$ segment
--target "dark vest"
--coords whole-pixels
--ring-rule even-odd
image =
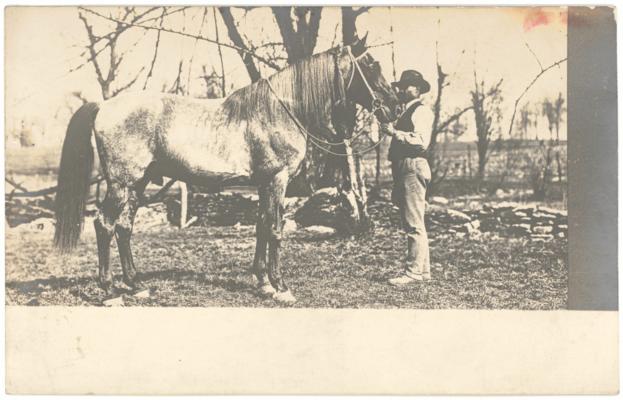
[[[388,155],[388,159],[393,162],[408,157],[425,157],[425,150],[421,147],[398,142],[395,138],[392,138]],[[399,118],[394,125],[395,129],[406,132],[413,132],[415,128],[412,121],[412,115],[417,108],[423,104],[417,101],[408,108]]]

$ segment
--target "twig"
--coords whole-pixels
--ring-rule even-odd
[[[196,51],[197,44],[199,39],[197,38],[196,38],[193,45],[193,49],[189,61],[189,63],[186,86],[189,93],[190,91],[190,83],[193,61],[194,63],[194,58]],[[204,7],[204,12],[202,16],[202,19],[198,34],[200,37],[203,30],[205,23],[208,10],[208,7]]]
[[[191,38],[197,38],[200,40],[215,44],[219,44],[224,47],[230,48],[240,52],[242,52],[272,68],[277,70],[281,69],[278,65],[254,53],[247,49],[225,43],[217,43],[213,40],[205,37],[178,31],[163,27],[147,26],[137,23],[120,21],[120,20],[113,18],[83,7],[78,7],[80,9],[104,19],[122,24],[124,26],[131,26],[148,30],[158,30],[169,33]]]
[[[514,104],[513,113],[511,118],[509,127],[508,132],[509,139],[511,136],[517,109],[519,103],[523,97],[536,82],[542,75],[551,69],[567,61],[566,57],[555,62],[547,67],[542,69],[526,87],[522,93],[517,97]]]
[[[442,123],[438,125],[437,129],[438,133],[443,131],[452,123],[457,120],[466,112],[473,109],[473,106],[468,106],[463,109],[457,113],[448,118],[447,120]]]
[[[157,57],[158,53],[161,34],[162,31],[158,30],[157,33],[154,52],[148,72],[143,86],[144,91],[147,87],[149,79],[152,77],[154,67]],[[163,8],[163,12],[160,18],[160,21],[159,26],[162,27],[164,19],[166,8]]]
[[[138,79],[141,73],[144,71],[145,67],[143,65],[134,78],[124,85],[118,88],[112,92],[112,97],[116,96],[116,95],[125,90],[134,84]]]
[[[524,42],[529,51],[531,52],[539,66],[541,70],[542,72],[544,69],[539,59],[536,55],[534,51],[532,49],[527,42]]]
[[[219,36],[218,23],[216,15],[216,8],[213,8],[213,17],[215,28],[215,38],[217,43],[220,43],[217,45],[220,62],[221,70],[221,82],[222,96],[225,97],[226,95],[226,86],[225,77],[224,64],[221,46]]]
[[[12,194],[12,197],[38,197],[56,193],[57,189],[57,186],[52,187],[31,192],[17,193]],[[101,176],[90,181],[89,185],[95,184],[104,180]]]

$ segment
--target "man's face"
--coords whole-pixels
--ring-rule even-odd
[[[406,87],[402,87],[398,88],[398,96],[399,100],[403,103],[407,103],[412,100],[416,99],[420,97],[421,93],[419,88],[414,86],[408,86]]]

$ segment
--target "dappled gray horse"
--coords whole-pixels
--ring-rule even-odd
[[[259,206],[253,271],[258,279],[260,291],[279,301],[293,302],[294,298],[284,282],[280,268],[279,253],[282,234],[282,217],[286,186],[297,173],[304,159],[308,140],[317,139],[311,132],[327,131],[320,128],[331,120],[333,111],[346,104],[358,104],[373,112],[382,123],[395,120],[398,100],[383,76],[378,63],[367,52],[364,39],[350,46],[331,49],[298,62],[271,76],[238,90],[225,99],[210,100],[144,92],[122,95],[100,103],[86,103],[74,114],[69,124],[62,150],[56,199],[56,221],[55,244],[63,251],[71,251],[76,245],[82,228],[93,161],[91,134],[94,132],[102,173],[107,183],[107,192],[94,223],[97,238],[99,261],[99,285],[110,295],[115,291],[109,265],[111,238],[116,237],[123,273],[123,282],[136,291],[140,288],[130,246],[134,218],[145,188],[149,182],[162,182],[163,176],[197,185],[208,185],[245,177],[258,188]]]

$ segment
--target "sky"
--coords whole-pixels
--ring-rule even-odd
[[[404,69],[415,69],[421,72],[434,88],[436,79],[436,47],[440,63],[449,77],[449,86],[444,89],[442,115],[469,104],[469,92],[474,86],[474,72],[489,85],[503,79],[503,117],[500,131],[507,132],[515,100],[542,69],[566,56],[566,8],[456,7],[373,7],[370,11],[361,15],[356,23],[359,34],[368,33],[368,44],[377,44],[393,41],[393,46],[374,47],[370,53],[380,62],[386,78],[393,81],[392,51],[397,75]],[[5,15],[5,61],[7,130],[13,129],[23,119],[41,128],[53,142],[62,137],[71,113],[79,104],[70,94],[78,90],[89,100],[102,100],[93,67],[89,64],[74,72],[69,71],[84,63],[84,49],[86,34],[76,7],[7,7]],[[184,60],[184,75],[192,95],[199,95],[206,90],[200,77],[203,66],[221,72],[217,45],[163,32],[161,37],[159,54],[148,89],[159,91],[164,85],[169,86],[175,78],[180,60]],[[123,84],[152,59],[156,32],[136,29],[125,34],[119,46],[120,50],[131,49],[122,65],[119,79]],[[270,8],[259,8],[246,12],[240,8],[232,10],[242,33],[255,44],[281,40]],[[167,17],[166,26],[172,29],[214,38],[215,32],[214,18],[211,7],[206,14],[201,6]],[[545,97],[556,98],[559,92],[566,98],[566,63],[545,73],[523,98],[519,107],[528,102],[536,108]],[[316,52],[323,51],[338,43],[340,38],[340,8],[324,7],[322,15]],[[251,82],[237,52],[231,49],[222,48],[228,93]],[[109,30],[110,23],[93,15],[87,15],[98,33]],[[473,115],[466,114],[464,120],[469,130],[460,140],[474,140]],[[225,28],[217,11],[217,23],[221,41],[229,43]],[[145,68],[132,90],[142,90],[147,72]],[[533,137],[537,130],[542,134],[548,130],[542,117],[539,125],[528,134]],[[99,13],[117,15],[118,8],[94,7]],[[566,124],[562,123],[561,138],[566,138]],[[432,102],[436,94],[433,90],[427,97]],[[268,75],[273,71],[264,67],[262,73]]]

